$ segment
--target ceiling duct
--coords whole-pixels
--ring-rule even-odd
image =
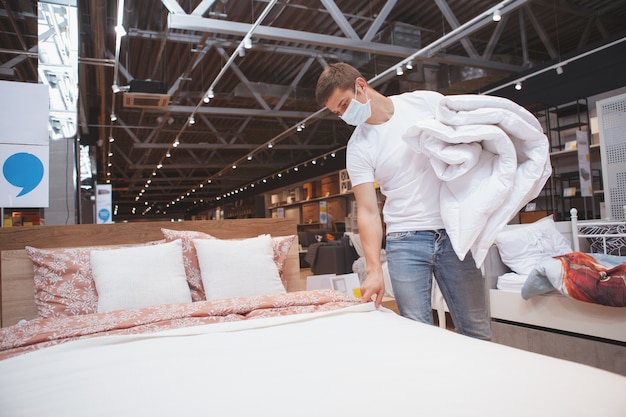
[[[144,80],[132,80],[130,83],[129,90],[124,93],[123,101],[124,107],[145,108],[164,108],[168,106],[170,97],[166,92],[164,84],[158,81]]]

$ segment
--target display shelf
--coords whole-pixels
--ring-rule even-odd
[[[589,127],[590,123],[589,118],[587,99],[577,99],[579,100],[559,106],[549,108],[547,112],[547,127],[546,132],[549,136],[551,150],[563,150],[567,139],[572,139],[572,133],[575,141],[575,130],[583,130],[589,132]]]

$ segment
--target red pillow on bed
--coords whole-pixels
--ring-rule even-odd
[[[187,279],[191,290],[192,300],[197,301],[205,300],[206,297],[202,283],[200,269],[196,250],[192,240],[197,239],[218,239],[213,236],[203,232],[174,230],[161,228],[167,242],[178,239],[182,239],[184,263]],[[295,234],[286,236],[272,237],[272,243],[274,254],[274,261],[277,267],[281,281],[286,290],[286,279],[284,275],[284,267],[287,259],[288,253],[295,239]]]
[[[99,246],[43,249],[27,246],[25,248],[27,255],[34,265],[35,302],[38,312],[38,316],[43,318],[81,315],[97,312],[98,298],[90,264],[90,255],[92,250],[107,250],[121,248],[129,245],[117,245],[113,246]],[[150,242],[146,245],[163,243],[163,241]]]

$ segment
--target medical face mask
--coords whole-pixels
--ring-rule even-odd
[[[353,98],[343,114],[344,115],[339,116],[348,124],[354,126],[358,126],[366,122],[370,118],[371,114],[371,110],[370,101],[367,97],[367,93],[365,93],[366,99],[366,103],[361,103],[354,98]],[[357,87],[355,84],[355,98],[357,94]]]

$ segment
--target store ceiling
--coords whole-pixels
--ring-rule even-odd
[[[116,55],[117,0],[82,0],[78,2],[79,38],[79,85],[78,134],[82,144],[94,145],[97,183],[112,182],[118,221],[140,215],[182,217],[252,193],[251,186],[277,188],[287,184],[295,166],[301,167],[299,175],[317,176],[333,151],[342,151],[352,130],[335,116],[319,109],[314,99],[315,81],[326,64],[343,60],[354,65],[385,95],[422,88],[452,94],[480,92],[524,74],[623,36],[626,30],[626,0],[511,0],[500,2],[488,0],[319,0],[270,1],[264,0],[125,0],[123,22],[126,31]],[[0,79],[28,82],[37,82],[37,4],[30,0],[0,0]],[[403,67],[404,75],[396,76],[397,65],[413,56],[413,70]],[[494,6],[502,5],[500,23],[491,19]],[[243,38],[251,32],[251,49],[243,48]],[[202,100],[212,85],[214,96],[207,104]],[[122,91],[116,94],[111,87],[116,83]],[[163,87],[162,95],[155,95],[155,87]],[[110,114],[115,113],[118,119],[111,123]]]

